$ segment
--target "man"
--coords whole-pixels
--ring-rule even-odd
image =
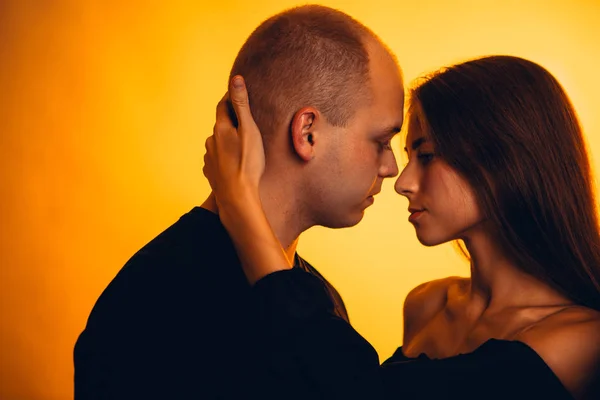
[[[266,166],[260,189],[264,209],[278,239],[297,268],[302,268],[321,278],[330,291],[340,317],[348,319],[343,302],[333,287],[309,264],[295,253],[300,233],[315,225],[338,228],[356,225],[381,188],[383,179],[397,175],[398,168],[389,144],[402,125],[404,93],[400,70],[393,56],[370,30],[342,12],[320,6],[303,6],[286,11],[267,20],[252,33],[238,54],[230,74],[245,76],[255,120],[264,137]],[[261,377],[265,376],[261,359],[264,347],[254,329],[250,290],[230,239],[218,219],[218,210],[212,195],[201,206],[193,209],[133,256],[100,296],[75,347],[75,400],[95,398],[244,398],[249,393],[260,393]],[[270,371],[281,375],[287,371]]]

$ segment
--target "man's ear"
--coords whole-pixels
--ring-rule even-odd
[[[320,118],[319,112],[313,107],[304,107],[295,113],[291,123],[291,133],[293,149],[300,158],[305,161],[309,161],[313,159],[315,155],[315,143],[317,143],[319,139],[317,136],[316,126]]]

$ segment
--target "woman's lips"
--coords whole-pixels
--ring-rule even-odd
[[[426,210],[411,210],[411,213],[408,219],[410,223],[417,221],[423,213]]]

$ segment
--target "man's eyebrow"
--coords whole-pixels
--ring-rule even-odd
[[[394,126],[389,126],[379,130],[378,136],[386,136],[390,135],[392,136],[397,134],[401,131],[401,127],[397,125],[392,125]]]
[[[414,140],[411,145],[411,148],[413,151],[420,147],[423,143],[428,142],[429,140],[427,137],[423,136]],[[408,152],[407,148],[405,146],[404,151],[407,152]]]

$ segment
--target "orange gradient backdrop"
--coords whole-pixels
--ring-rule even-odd
[[[2,0],[0,4],[0,110],[2,215],[0,281],[0,399],[72,399],[72,348],[97,297],[131,255],[175,220],[205,198],[210,189],[201,172],[205,138],[212,132],[215,104],[223,94],[230,66],[242,42],[263,19],[299,2],[289,0],[154,2],[58,0],[35,2]],[[377,32],[399,57],[407,82],[440,66],[487,54],[521,55],[547,67],[564,84],[578,111],[588,139],[591,154],[600,157],[600,78],[600,3],[596,1],[439,0],[401,1],[331,1],[322,2],[351,14]],[[390,180],[360,225],[346,230],[311,229],[301,239],[298,251],[338,287],[348,305],[353,325],[376,347],[383,361],[402,342],[402,301],[411,288],[424,281],[450,275],[468,275],[468,267],[451,245],[425,249],[417,242],[411,225],[407,223],[406,201],[395,194]],[[393,143],[399,155],[400,139]]]

